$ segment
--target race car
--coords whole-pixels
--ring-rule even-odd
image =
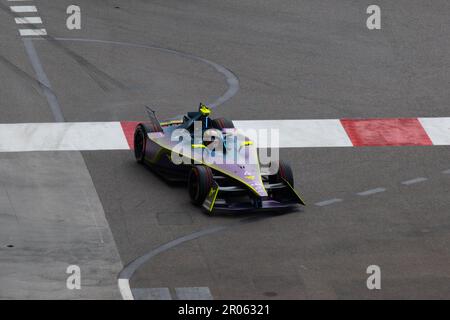
[[[242,135],[234,126],[232,121],[224,118],[210,119],[211,109],[201,103],[197,112],[189,112],[179,119],[160,122],[157,118],[155,112],[147,107],[149,121],[140,123],[136,126],[134,134],[134,154],[137,162],[148,166],[165,179],[171,181],[182,181],[187,183],[190,198],[193,204],[203,207],[210,214],[223,211],[231,212],[246,211],[280,211],[291,210],[305,203],[295,190],[293,174],[290,166],[285,161],[278,161],[274,167],[279,169],[272,173],[266,168],[262,169],[259,159],[256,145],[247,137]],[[180,137],[184,137],[184,141],[180,144]]]

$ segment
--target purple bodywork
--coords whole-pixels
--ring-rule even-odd
[[[214,184],[204,202],[203,207],[208,211],[250,211],[259,210],[277,211],[295,208],[299,205],[306,205],[301,198],[290,184],[286,181],[271,184],[268,177],[270,173],[262,172],[259,162],[257,146],[237,129],[224,129],[221,134],[223,141],[238,141],[231,146],[224,142],[222,151],[212,150],[202,144],[191,144],[190,138],[188,143],[181,144],[179,140],[173,138],[174,131],[178,129],[182,119],[160,123],[163,132],[151,132],[147,134],[148,142],[145,149],[145,157],[147,162],[158,166],[161,170],[157,173],[167,173],[166,177],[172,180],[186,180],[186,174],[193,164],[202,164],[211,168],[214,173]],[[174,155],[189,158],[189,163],[175,164],[172,157]],[[221,181],[226,181],[225,186]]]

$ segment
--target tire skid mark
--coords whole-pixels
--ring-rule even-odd
[[[124,90],[128,89],[126,85],[119,81],[114,78],[107,73],[101,70],[90,62],[85,58],[80,55],[73,50],[65,46],[58,40],[50,36],[45,37],[45,39],[49,43],[63,52],[70,57],[80,65],[85,71],[98,85],[103,91],[112,91],[115,87]]]
[[[42,93],[38,88],[48,90],[52,91],[52,89],[48,87],[37,79],[23,70],[18,66],[6,58],[4,56],[0,55],[0,63],[2,63],[9,69],[19,76],[22,79],[28,82],[30,82],[32,86],[37,92]]]
[[[234,73],[229,69],[219,64],[204,58],[188,53],[177,50],[167,47],[163,47],[155,45],[138,44],[120,41],[115,41],[96,39],[73,38],[55,37],[48,36],[46,37],[36,38],[32,40],[50,40],[67,49],[67,48],[58,42],[67,41],[93,43],[99,43],[108,44],[138,48],[150,49],[179,56],[191,60],[204,63],[208,65],[224,76],[228,85],[228,89],[220,96],[216,100],[207,103],[210,107],[215,108],[223,104],[232,98],[239,90],[239,80],[235,73]],[[125,90],[126,86],[122,85]]]
[[[74,51],[66,47],[53,37],[48,35],[38,37],[31,40],[46,40],[50,43],[55,47],[59,49],[65,53],[78,63],[85,71],[99,86],[103,91],[110,91],[111,86],[119,88],[123,90],[128,88],[119,81],[114,78],[98,68],[91,63],[85,58],[78,54]],[[0,9],[2,10],[14,18],[21,18],[22,16],[10,10],[10,7],[0,3]],[[40,30],[41,28],[35,25],[29,25],[30,30]]]

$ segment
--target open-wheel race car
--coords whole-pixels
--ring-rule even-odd
[[[263,170],[260,164],[257,147],[248,137],[240,135],[239,130],[235,129],[233,122],[225,118],[210,119],[211,110],[206,106],[200,103],[199,111],[195,112],[189,112],[181,119],[159,122],[154,111],[148,108],[149,121],[140,123],[136,126],[134,137],[134,152],[137,162],[147,165],[166,180],[187,182],[190,199],[196,205],[201,206],[210,213],[221,211],[285,211],[305,204],[294,188],[294,180],[291,167],[283,161],[277,161],[276,166],[270,166],[278,170]],[[180,142],[180,135],[185,137],[182,145]],[[185,160],[180,163],[180,159]]]

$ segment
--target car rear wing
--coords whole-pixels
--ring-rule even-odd
[[[156,131],[163,131],[162,127],[161,126],[159,121],[156,116],[156,112],[154,110],[147,106],[145,106],[146,111],[148,116],[150,120],[153,124],[155,127],[156,125]]]

